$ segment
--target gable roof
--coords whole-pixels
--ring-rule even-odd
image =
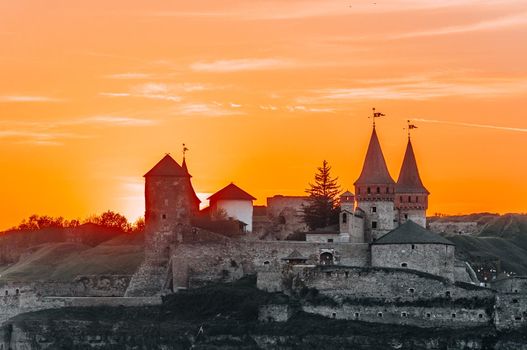
[[[167,153],[153,168],[144,175],[144,177],[155,176],[165,176],[184,177],[189,176],[188,172],[187,172]]]
[[[395,182],[389,173],[376,132],[374,127],[370,140],[370,141],[363,166],[361,173],[358,179],[356,180],[355,185],[376,184],[395,184]]]
[[[434,244],[455,245],[454,243],[446,239],[441,236],[426,229],[412,221],[408,220],[406,223],[391,231],[382,237],[372,243],[373,245],[388,244]]]
[[[399,176],[396,187],[396,192],[401,193],[424,193],[429,194],[428,190],[426,189],[421,180],[418,169],[416,160],[411,141],[409,138],[403,162],[401,168]]]
[[[232,183],[215,193],[207,198],[211,202],[219,200],[256,200],[256,198],[251,195]]]

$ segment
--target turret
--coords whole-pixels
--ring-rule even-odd
[[[168,259],[169,245],[181,239],[182,230],[189,227],[194,205],[192,196],[193,190],[190,184],[190,175],[168,154],[149,171],[145,175],[145,225],[146,253],[147,259],[163,262]]]
[[[411,220],[425,228],[426,226],[426,211],[428,207],[428,198],[429,192],[422,183],[419,173],[415,156],[410,137],[409,137],[405,154],[396,186],[396,194],[395,201],[398,212],[399,219],[399,223],[402,224],[409,220]]]
[[[395,182],[389,173],[376,131],[374,125],[373,129],[361,174],[355,183],[355,192],[358,207],[364,211],[366,216],[365,226],[368,241],[375,240],[390,231],[394,228],[395,213],[394,208]]]

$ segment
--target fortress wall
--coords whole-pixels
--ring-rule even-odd
[[[486,325],[491,321],[491,317],[486,313],[485,309],[479,308],[472,309],[448,307],[431,307],[397,306],[392,305],[374,306],[351,305],[343,304],[345,305],[335,307],[319,305],[303,305],[302,310],[309,313],[318,314],[330,318],[350,320],[356,320],[366,322],[406,325],[422,327],[447,327],[451,328],[462,327],[472,327]]]
[[[527,294],[513,294],[498,294],[496,298],[496,308],[495,323],[497,328],[500,329],[508,328],[508,329],[521,327],[527,325]]]
[[[509,277],[511,278],[499,279],[501,280],[492,281],[492,288],[496,290],[501,293],[520,293],[527,294],[527,277]]]
[[[83,275],[75,278],[74,283],[64,282],[59,282],[55,281],[39,283],[37,286],[39,294],[49,296],[90,297],[104,297],[123,296],[130,281],[131,277],[130,275]]]
[[[396,244],[384,245],[371,245],[372,266],[377,266],[399,268],[406,264],[407,268],[422,271],[454,280],[454,263],[455,259],[454,254],[455,246],[436,244],[404,244],[394,245]]]
[[[196,243],[180,244],[174,247],[172,254],[172,266],[174,285],[174,289],[192,287],[189,283],[194,277],[199,275],[203,282],[222,281],[230,281],[248,274],[255,274],[258,269],[273,266],[278,267],[286,265],[286,261],[282,260],[295,250],[308,259],[307,262],[314,264],[319,262],[320,254],[324,252],[330,252],[334,255],[335,263],[352,266],[366,266],[368,262],[368,244],[347,244],[317,243],[286,241],[241,241],[227,240],[223,242],[207,243]]]
[[[447,280],[419,272],[403,269],[375,268],[356,268],[336,267],[302,268],[298,265],[292,287],[299,291],[303,288],[315,288],[322,294],[338,299],[350,298],[354,299],[365,298],[377,298],[389,301],[411,301],[438,298],[448,298],[452,300],[472,298],[493,298],[495,292],[489,289],[470,287],[464,288],[454,284]]]

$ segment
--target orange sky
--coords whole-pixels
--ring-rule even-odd
[[[7,228],[33,213],[76,218],[113,208],[134,219],[143,213],[143,174],[169,151],[179,160],[183,141],[189,146],[188,161],[196,192],[212,193],[232,181],[258,198],[257,204],[274,194],[300,195],[324,158],[329,161],[343,188],[353,189],[353,181],[358,177],[371,131],[371,106],[388,115],[378,122],[378,133],[393,178],[397,178],[405,147],[405,119],[413,119],[418,126],[413,139],[423,182],[432,193],[429,213],[504,212],[526,212],[527,138],[527,11],[524,0],[445,0],[309,1],[305,0],[197,1],[122,0],[59,1],[16,0],[0,2],[0,149],[1,179],[0,228]]]

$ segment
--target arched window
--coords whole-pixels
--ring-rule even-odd
[[[347,223],[347,215],[348,214],[344,213],[342,215],[342,223]]]
[[[332,254],[328,252],[325,252],[320,255],[320,264],[323,265],[333,265],[333,254]]]
[[[371,192],[371,190],[369,186],[367,189],[367,193],[370,194]]]

